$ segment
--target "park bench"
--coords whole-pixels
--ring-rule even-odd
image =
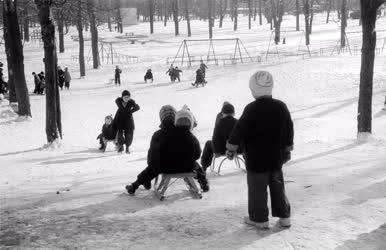
[[[185,183],[192,197],[192,198],[201,199],[202,195],[194,180],[194,177],[196,177],[196,174],[192,172],[188,173],[166,174],[165,173],[161,174],[161,180],[159,184],[158,183],[158,177],[155,178],[154,189],[155,194],[162,202],[165,198],[165,194],[168,188],[174,184],[177,180],[183,180]]]

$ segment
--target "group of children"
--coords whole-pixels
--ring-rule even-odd
[[[60,68],[62,67],[58,67],[58,71],[57,69],[59,81],[58,83],[61,90],[63,89],[63,87],[68,90],[70,86],[71,78],[71,76],[69,72],[67,67],[65,67],[64,71]]]
[[[191,84],[194,86],[198,86],[198,84],[200,84],[204,85],[207,83],[205,79],[207,66],[204,63],[202,59],[200,63],[199,69],[196,70],[196,78],[194,83]],[[170,77],[170,81],[174,83],[176,81],[181,82],[180,76],[182,72],[177,66],[175,68],[172,63],[169,68],[166,72],[169,76]],[[114,72],[114,79],[115,85],[116,85],[120,86],[121,82],[121,78],[120,78],[122,71],[119,67],[118,65],[117,65]],[[154,77],[151,69],[147,69],[147,70],[144,76],[144,81],[146,84],[149,79],[152,83],[154,81]]]

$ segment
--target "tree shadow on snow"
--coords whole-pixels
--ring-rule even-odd
[[[381,116],[385,116],[386,114],[386,110],[382,110],[378,112],[374,115],[373,119],[374,118],[375,119],[381,117]]]
[[[348,240],[344,242],[344,244],[336,248],[336,250],[357,249],[386,249],[386,223],[385,223],[381,225],[376,229],[368,233],[364,233],[359,235],[356,239],[352,240]]]
[[[109,157],[112,155],[101,155],[103,156],[91,157],[87,156],[83,157],[70,158],[66,159],[52,160],[45,161],[38,163],[41,165],[61,164],[70,163],[77,163],[89,160],[91,160],[103,158]]]
[[[12,152],[2,154],[0,154],[0,156],[6,156],[20,154],[32,152],[37,151],[39,151],[43,149],[40,147],[38,148],[31,149],[27,150],[23,150],[14,152]]]

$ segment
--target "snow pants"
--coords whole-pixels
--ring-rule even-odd
[[[250,220],[257,222],[267,222],[268,220],[267,192],[267,185],[269,188],[270,192],[272,215],[273,217],[286,218],[290,218],[290,204],[285,194],[283,174],[281,170],[273,172],[256,173],[249,171],[247,173],[248,195],[248,212]]]
[[[203,168],[205,172],[207,168],[211,165],[213,158],[214,153],[213,150],[212,141],[208,140],[205,144],[201,158],[201,162],[202,168]]]
[[[69,89],[70,85],[70,82],[65,82],[65,88],[68,89]]]
[[[128,149],[131,145],[133,140],[133,130],[130,130],[118,129],[117,135],[118,139],[118,144],[119,146],[123,146],[125,144]]]

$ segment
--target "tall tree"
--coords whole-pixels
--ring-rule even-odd
[[[262,25],[262,11],[263,13],[262,8],[262,0],[258,0],[259,2],[259,25]]]
[[[99,50],[98,46],[99,42],[98,37],[98,32],[96,22],[95,11],[94,0],[88,0],[87,3],[87,10],[89,18],[90,29],[91,37],[91,44],[92,52],[93,64],[93,68],[96,69],[98,68],[100,64],[99,55]]]
[[[209,35],[209,39],[212,39],[213,37],[213,30],[212,19],[213,21],[212,12],[212,0],[208,0],[208,19]]]
[[[358,136],[363,133],[372,133],[372,105],[373,83],[374,61],[375,57],[376,37],[376,33],[375,29],[377,16],[377,11],[382,4],[386,2],[386,0],[360,0],[361,8],[362,30],[362,49],[361,62],[360,81],[360,85],[358,107],[358,115],[357,119],[358,125]]]
[[[189,0],[184,0],[184,4],[185,18],[187,22],[187,25],[188,37],[191,37],[191,27],[190,22],[189,7]]]
[[[305,18],[305,44],[308,45],[310,44],[310,10],[310,5],[309,0],[303,0],[303,10]]]
[[[346,36],[347,18],[347,0],[342,0],[341,9],[341,37],[340,41],[341,43],[341,47],[345,47],[346,45]]]
[[[238,27],[238,0],[234,0],[232,1],[233,3],[233,17],[234,27],[234,31],[236,31]]]
[[[55,38],[55,27],[51,17],[51,10],[52,0],[34,0],[38,8],[39,20],[40,20],[42,37],[44,44],[44,58],[46,82],[46,134],[48,143],[52,143],[56,140],[62,137],[61,115],[60,104],[60,98],[58,85],[57,64],[57,58]]]
[[[227,6],[226,2],[223,1],[225,0],[220,0],[219,3],[219,28],[222,28],[223,24],[223,21],[225,14]]]
[[[248,29],[251,29],[252,13],[253,9],[251,8],[253,8],[252,4],[252,0],[248,0],[247,4],[248,2]]]
[[[172,0],[172,7],[173,19],[175,26],[175,35],[178,36],[179,34],[179,11],[178,0]]]
[[[82,0],[77,0],[77,16],[76,25],[78,33],[79,50],[79,54],[78,59],[80,71],[80,76],[83,77],[86,75],[85,68],[84,46],[83,26],[82,17],[82,11],[83,9],[82,4]]]
[[[299,31],[300,29],[300,5],[299,0],[296,0],[295,4],[296,12],[296,31]]]
[[[149,15],[150,29],[150,33],[153,34],[154,32],[154,0],[148,0],[149,4]]]
[[[275,39],[274,37],[275,44],[278,44],[280,41],[280,36],[281,24],[283,19],[284,11],[284,0],[271,0],[271,4],[272,18],[275,30]]]
[[[327,0],[326,5],[327,3],[327,12],[326,23],[330,23],[329,22],[330,13],[332,5],[332,0]]]
[[[26,84],[24,68],[24,62],[23,49],[21,35],[18,20],[17,10],[18,6],[17,7],[18,0],[3,0],[3,11],[4,33],[6,51],[9,77],[14,88],[18,105],[18,114],[21,116],[31,116],[30,104],[27,85]]]

